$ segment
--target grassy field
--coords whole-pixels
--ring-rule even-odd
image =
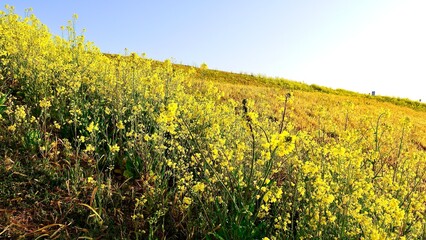
[[[132,53],[126,56],[103,54],[96,46],[74,31],[75,18],[64,30],[65,39],[51,35],[47,28],[34,16],[20,17],[9,6],[7,12],[0,13],[0,238],[45,239],[344,239],[426,239],[426,106],[410,100],[367,95],[286,80],[211,70],[152,60]]]

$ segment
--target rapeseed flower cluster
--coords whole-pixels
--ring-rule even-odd
[[[15,14],[12,7],[7,7],[8,12],[0,12],[0,93],[19,93],[8,97],[5,111],[0,111],[0,133],[11,138],[0,138],[0,155],[8,154],[16,146],[45,162],[59,164],[68,173],[62,190],[78,197],[87,194],[87,200],[84,204],[87,223],[79,229],[94,228],[101,232],[109,230],[104,225],[117,220],[129,224],[129,236],[143,238],[164,238],[171,236],[194,238],[242,239],[248,237],[258,239],[309,239],[316,238],[333,239],[412,239],[424,237],[426,232],[426,155],[424,151],[414,151],[408,138],[414,131],[409,119],[403,119],[398,126],[389,122],[390,114],[386,109],[377,115],[370,115],[361,120],[359,128],[352,128],[351,114],[357,109],[351,102],[346,103],[341,128],[337,128],[324,106],[311,109],[310,114],[318,119],[315,126],[307,120],[300,123],[291,121],[298,109],[292,93],[282,97],[275,111],[269,107],[250,100],[228,97],[212,83],[207,83],[193,77],[193,70],[182,70],[169,61],[158,62],[133,53],[124,56],[103,54],[94,45],[75,33],[75,18],[63,30],[68,39],[51,35],[46,27],[33,15],[23,18]]]

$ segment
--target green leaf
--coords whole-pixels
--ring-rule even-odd
[[[0,94],[1,98],[0,96],[0,114],[1,114],[5,111],[6,107],[4,104],[5,104],[6,100],[7,94]]]
[[[6,100],[7,94],[1,94],[0,101],[0,106],[4,106],[4,104]]]
[[[133,178],[134,176],[133,172],[129,170],[125,170],[123,174],[124,177],[129,178]]]
[[[1,114],[5,111],[6,107],[7,106],[1,105],[0,106],[0,114]]]

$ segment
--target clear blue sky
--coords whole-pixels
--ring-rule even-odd
[[[16,13],[24,16],[24,9],[32,7],[35,15],[50,28],[52,33],[60,35],[60,26],[65,25],[75,12],[79,17],[77,24],[78,29],[86,28],[86,39],[95,43],[103,52],[116,53],[124,53],[125,47],[131,52],[146,53],[148,57],[160,60],[171,58],[177,63],[192,65],[199,65],[204,62],[211,68],[229,71],[259,74],[275,77],[281,77],[303,82],[367,93],[375,90],[378,94],[426,100],[426,1],[422,0],[277,0],[263,1],[239,0],[191,1],[185,0],[151,1],[133,0],[113,1],[109,0],[41,1],[30,0],[24,1],[13,1],[7,0],[2,2],[16,7]]]

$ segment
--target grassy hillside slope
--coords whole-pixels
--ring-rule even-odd
[[[0,238],[47,239],[375,239],[426,239],[426,169],[425,112],[423,105],[393,99],[387,101],[341,90],[336,90],[288,81],[174,65],[169,61],[159,62],[132,54],[128,56],[106,55],[74,31],[72,22],[65,29],[66,39],[51,35],[46,27],[32,14],[22,19],[9,8],[0,14]]]
[[[292,119],[297,124],[300,129],[311,130],[318,129],[318,121],[319,116],[315,112],[319,110],[334,114],[328,114],[335,128],[341,129],[345,128],[359,128],[363,117],[368,116],[374,118],[386,111],[389,115],[389,120],[393,126],[399,125],[401,119],[405,117],[409,118],[415,130],[411,133],[412,141],[419,149],[426,149],[426,104],[416,101],[405,99],[383,96],[373,96],[366,94],[362,94],[342,89],[333,89],[316,85],[310,85],[290,80],[245,74],[241,74],[208,69],[196,68],[184,65],[174,64],[175,69],[181,69],[188,71],[192,69],[195,73],[192,75],[193,79],[204,82],[211,82],[224,93],[224,99],[232,99],[240,102],[244,99],[252,99],[258,106],[256,110],[264,113],[277,120],[281,112],[281,102],[276,100],[282,99],[287,93],[292,93],[294,96]]]
[[[334,95],[351,96],[358,98],[370,98],[380,102],[387,102],[395,104],[395,105],[408,107],[417,110],[426,111],[426,104],[408,99],[383,96],[371,96],[367,94],[362,94],[342,89],[334,89],[314,84],[309,85],[304,83],[289,80],[280,78],[273,78],[259,75],[234,73],[208,69],[204,68],[196,68],[195,71],[194,77],[201,80],[228,83],[242,85],[260,86],[277,88],[289,91],[294,91],[315,92],[326,93]],[[178,65],[177,63],[175,68],[187,70],[191,68],[190,66]]]

